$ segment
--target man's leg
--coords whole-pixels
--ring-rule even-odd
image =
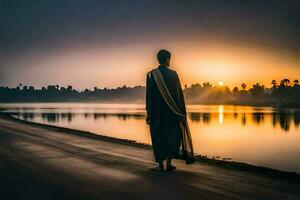
[[[164,169],[164,165],[162,160],[161,162],[157,163],[159,164],[159,168]]]
[[[173,171],[177,168],[176,167],[172,165],[172,156],[171,155],[167,157],[167,171]]]
[[[167,161],[167,166],[171,166],[172,158],[168,158]]]

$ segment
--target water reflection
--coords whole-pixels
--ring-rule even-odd
[[[246,114],[245,113],[242,113],[241,122],[244,127],[247,123],[246,116]]]
[[[61,121],[59,120],[67,121],[71,123],[73,118],[74,116],[75,118],[75,114],[73,113],[42,113],[41,116],[44,122],[45,121],[46,121],[50,123],[57,123]]]
[[[210,123],[212,116],[212,114],[210,113],[189,113],[189,115],[188,115],[191,120],[191,121],[196,122],[202,121],[203,123],[208,124]]]
[[[198,154],[206,155],[210,157],[231,158],[237,161],[245,162],[284,170],[300,172],[300,162],[297,156],[300,154],[299,139],[300,110],[294,109],[282,109],[242,106],[236,106],[226,105],[222,106],[194,105],[188,105],[188,117],[192,134],[195,151]],[[29,121],[86,131],[102,135],[119,138],[133,140],[144,143],[151,144],[149,129],[144,120],[145,116],[144,105],[137,105],[93,104],[48,104],[8,105],[5,111],[19,118]]]
[[[224,105],[223,107],[222,105],[218,107],[218,112],[219,118],[218,116],[219,122],[219,124],[223,124],[224,116]]]
[[[70,123],[77,117],[83,117],[86,119],[92,119],[96,120],[101,119],[105,119],[109,117],[115,117],[121,120],[125,121],[129,119],[142,120],[146,117],[142,114],[120,114],[100,113],[70,113],[72,112],[66,113],[54,113],[56,112],[49,113],[45,113],[23,112],[17,113],[13,112],[9,114],[11,114],[19,118],[30,121],[34,120],[36,118],[42,118],[43,121],[50,123],[58,123],[61,121],[66,121]]]
[[[264,113],[260,112],[248,113],[226,113],[220,112],[218,113],[189,113],[189,118],[190,118],[192,122],[202,122],[205,124],[209,124],[213,121],[218,120],[219,124],[221,124],[225,122],[223,121],[228,121],[228,119],[232,119],[240,121],[241,124],[245,126],[247,123],[252,124],[258,125],[258,126],[269,122],[265,119],[271,117],[270,124],[271,122],[274,128],[275,128],[279,125],[283,131],[289,131],[292,124],[294,124],[296,128],[297,127],[299,126],[300,122],[300,112],[293,112],[295,113],[287,112],[282,112]]]
[[[280,127],[285,130],[288,131],[290,128],[291,123],[294,122],[295,126],[298,127],[299,123],[299,114],[294,114],[293,116],[288,113],[282,112],[281,113],[277,113],[273,115],[273,126],[277,126],[275,125],[280,124]],[[298,116],[298,120],[297,118]]]
[[[233,120],[245,126],[248,124],[254,124],[258,126],[268,123],[271,123],[274,129],[278,126],[285,131],[289,131],[293,123],[295,127],[298,127],[300,123],[300,112],[275,112],[265,113],[261,112],[245,113],[241,113],[235,112],[231,113],[227,113],[219,107],[219,112],[215,112],[210,113],[206,112],[191,112],[187,114],[192,123],[202,123],[208,125],[215,121],[222,124],[228,121]],[[68,112],[64,113],[54,112],[45,113],[25,112],[10,113],[22,119],[33,121],[35,117],[36,118],[42,118],[43,121],[50,123],[58,123],[62,121],[71,123],[74,118],[79,117],[83,117],[86,119],[92,119],[96,121],[100,119],[105,119],[109,117],[115,117],[121,120],[125,121],[129,119],[144,120],[145,115],[140,113],[135,114],[135,113],[96,113],[76,113]]]
[[[95,120],[99,119],[99,118],[116,117],[119,119],[121,119],[125,121],[128,119],[133,119],[144,120],[145,116],[142,114],[127,114],[125,113],[121,114],[99,113],[93,113],[93,116]]]
[[[252,117],[254,124],[257,124],[258,125],[264,122],[264,119],[265,113],[254,112],[252,115]]]

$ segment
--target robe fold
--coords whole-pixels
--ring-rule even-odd
[[[190,133],[186,118],[186,110],[184,98],[179,79],[176,72],[164,66],[159,66],[159,67],[151,71],[147,74],[146,87],[146,108],[147,112],[150,117],[150,128],[153,150],[155,159],[158,163],[168,158],[175,158],[184,159],[188,163],[192,163],[194,160],[194,155],[191,136]]]

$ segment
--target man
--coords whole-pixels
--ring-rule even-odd
[[[155,159],[158,165],[154,170],[164,171],[164,166],[163,161],[167,160],[166,171],[172,171],[177,168],[171,164],[172,158],[182,158],[188,163],[194,162],[194,156],[191,138],[186,118],[186,110],[184,98],[179,79],[177,73],[169,68],[170,65],[171,53],[165,49],[158,51],[157,58],[160,65],[155,69],[147,73],[146,88],[146,107],[147,113],[146,122],[150,125],[150,129],[153,149]],[[183,150],[179,151],[181,146]]]

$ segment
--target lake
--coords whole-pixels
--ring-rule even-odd
[[[300,132],[299,128],[300,122],[300,110],[296,109],[278,109],[267,107],[235,106],[230,105],[187,105],[188,119],[190,124],[195,152],[199,154],[220,159],[230,159],[237,161],[250,163],[256,165],[274,168],[286,171],[291,171],[300,173]],[[126,104],[75,103],[18,103],[14,104],[0,104],[0,108],[5,108],[7,112],[18,118],[29,121],[87,131],[102,135],[125,139],[128,139],[143,143],[151,144],[151,140],[148,126],[145,122],[145,114],[144,105]]]

